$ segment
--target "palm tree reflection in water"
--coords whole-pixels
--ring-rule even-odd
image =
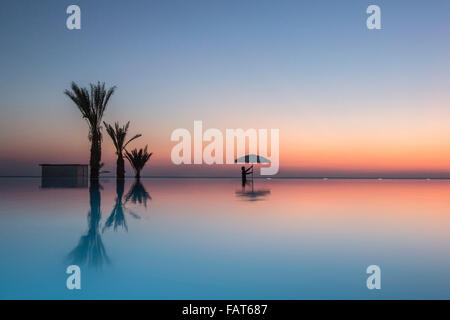
[[[99,231],[100,227],[101,213],[101,202],[100,189],[101,187],[98,180],[92,180],[89,188],[90,204],[90,210],[88,214],[88,230],[86,234],[80,238],[78,245],[69,253],[68,258],[72,264],[93,266],[96,267],[100,267],[104,264],[110,262],[108,257]]]
[[[130,201],[134,204],[137,204],[144,205],[145,208],[147,208],[147,200],[151,200],[152,199],[148,192],[146,190],[142,183],[141,184],[140,179],[136,179],[133,185],[127,194],[126,197],[125,201],[126,203]]]
[[[124,212],[125,208],[123,203],[124,185],[124,179],[118,179],[116,185],[116,196],[115,205],[110,215],[106,221],[102,231],[102,232],[114,225],[114,230],[115,232],[119,226],[128,231],[128,229]]]
[[[101,236],[100,228],[101,214],[101,196],[100,192],[101,186],[97,180],[92,180],[89,188],[90,204],[90,210],[88,214],[88,230],[86,234],[81,237],[78,244],[68,255],[68,259],[71,264],[81,265],[85,265],[98,268],[111,262],[106,252]],[[120,227],[128,231],[125,214],[126,212],[137,219],[141,217],[124,206],[129,200],[134,204],[138,204],[147,207],[147,200],[151,200],[151,197],[139,179],[136,179],[125,198],[125,202],[123,201],[124,189],[124,180],[120,179],[116,181],[116,196],[115,205],[102,230],[103,232],[113,226],[115,231]]]
[[[125,197],[125,202],[123,201],[124,187],[124,180],[117,180],[116,191],[116,200],[115,205],[110,215],[106,221],[103,230],[103,232],[113,226],[115,232],[120,226],[128,232],[128,227],[126,221],[125,213],[129,214],[136,219],[140,219],[140,216],[124,206],[129,200],[134,204],[143,204],[146,209],[147,205],[147,200],[151,200],[151,197],[148,193],[145,188],[142,184],[139,179],[135,180],[135,181]]]

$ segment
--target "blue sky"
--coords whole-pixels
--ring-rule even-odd
[[[293,141],[301,139],[312,141],[328,130],[334,131],[332,136],[351,137],[366,127],[373,129],[366,135],[369,142],[378,123],[386,123],[382,131],[390,132],[395,138],[399,130],[413,131],[413,139],[426,140],[433,134],[446,134],[444,120],[448,119],[450,31],[450,1],[262,1],[12,1],[2,4],[0,15],[0,37],[2,41],[0,84],[1,135],[5,152],[0,158],[0,174],[11,172],[36,172],[35,161],[51,160],[52,149],[59,148],[70,159],[84,159],[87,133],[85,125],[62,93],[73,80],[82,85],[99,80],[119,87],[106,116],[106,120],[131,120],[134,128],[145,135],[148,143],[156,148],[156,164],[163,164],[167,159],[170,132],[175,128],[192,126],[193,120],[202,120],[210,127],[227,128],[244,127],[278,127],[290,137],[285,143],[288,149],[297,148]],[[70,31],[65,28],[66,8],[71,4],[80,5],[82,13],[82,29]],[[365,10],[370,3],[380,5],[382,14],[382,30],[367,30]],[[423,120],[428,127],[439,127],[439,132],[422,131],[418,125]],[[288,152],[290,165],[295,166],[294,154]],[[298,166],[312,167],[316,164],[312,161]],[[450,148],[448,138],[441,145]],[[308,152],[308,145],[298,145]],[[56,131],[59,137],[51,144]]]

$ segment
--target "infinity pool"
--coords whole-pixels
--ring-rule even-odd
[[[99,186],[71,188],[42,185],[41,178],[0,178],[0,299],[381,299],[404,298],[409,299],[450,298],[450,182],[438,180],[257,180],[243,190],[238,179],[156,179],[126,180],[124,185],[116,185],[115,179],[102,179]],[[74,264],[81,267],[81,290],[67,290],[66,285],[66,267]],[[373,263],[381,268],[381,290],[368,290],[366,286],[366,268]]]

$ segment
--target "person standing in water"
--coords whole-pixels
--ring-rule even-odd
[[[241,169],[242,185],[245,186],[247,181],[246,175],[254,173],[253,172],[253,165],[246,169],[245,170],[245,166],[242,166]]]

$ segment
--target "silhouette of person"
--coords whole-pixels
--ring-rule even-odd
[[[254,173],[253,172],[253,165],[247,169],[246,170],[245,166],[242,166],[241,169],[242,185],[245,186],[247,181],[246,175]]]

